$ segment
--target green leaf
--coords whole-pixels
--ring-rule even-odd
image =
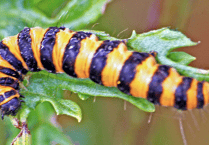
[[[84,94],[78,93],[79,98],[82,100],[86,100],[91,97],[90,95],[86,95]]]
[[[80,122],[82,117],[81,109],[79,107],[76,103],[70,100],[58,99],[45,98],[42,100],[50,102],[53,106],[57,115],[59,115],[63,114],[77,118],[78,122]]]
[[[173,61],[178,62],[178,63],[183,65],[187,65],[196,59],[196,58],[184,52],[170,52],[169,56],[168,54],[168,58],[169,58]]]
[[[63,94],[62,82],[60,82],[59,78],[56,74],[55,77],[54,75],[55,79],[51,79],[47,76],[51,75],[46,72],[43,73],[47,75],[45,76],[44,76],[40,73],[35,74],[37,75],[32,75],[29,81],[30,81],[30,85],[27,88],[27,89],[21,91],[21,95],[22,93],[26,98],[25,97],[26,105],[30,108],[36,109],[35,108],[35,106],[42,102],[50,102],[53,106],[57,114],[63,114],[71,116],[77,118],[77,119],[80,123],[81,117],[81,110],[79,106],[75,103],[73,101],[67,100],[62,100]]]
[[[27,122],[28,115],[30,114],[31,110],[32,109],[29,109],[26,105],[22,105],[21,110],[20,108],[19,114],[20,118],[19,116],[21,122]]]
[[[154,30],[146,33],[135,35],[135,37],[132,36],[128,41],[127,45],[132,49],[136,51],[144,52],[157,51],[158,53],[157,58],[158,62],[162,64],[171,66],[175,68],[183,75],[193,77],[201,81],[204,80],[209,81],[209,71],[188,66],[184,66],[186,65],[181,63],[173,61],[169,58],[170,52],[171,51],[177,48],[197,45],[198,43],[193,42],[188,38],[180,32],[172,30],[168,28],[161,28],[163,29]],[[191,58],[192,57],[188,58],[191,59]]]
[[[126,44],[135,50],[135,51],[148,52],[153,51],[153,50],[158,52],[159,54],[159,56],[165,56],[171,51],[176,48],[188,46],[193,46],[197,44],[198,43],[193,42],[179,31],[170,30],[169,28],[161,28],[161,29],[149,31],[150,32],[139,34],[132,34],[131,39],[128,40],[128,44]],[[134,36],[136,37],[133,37]]]
[[[111,0],[62,0],[58,1],[42,0],[32,0],[28,1],[24,0],[4,0],[0,2],[0,11],[1,15],[0,28],[0,38],[5,38],[3,37],[14,35],[18,33],[26,26],[30,27],[39,26],[45,28],[51,26],[58,26],[63,25],[66,27],[73,29],[80,29],[87,26],[88,24],[93,23],[103,14],[106,6]]]
[[[82,98],[87,96],[87,97],[91,96],[116,97],[123,99],[133,104],[137,107],[145,111],[149,112],[153,112],[154,110],[154,105],[146,100],[145,99],[133,97],[125,94],[120,91],[116,88],[112,87],[105,87],[97,84],[93,82],[89,79],[81,79],[73,78],[65,74],[52,74],[45,71],[42,71],[38,73],[33,73],[35,74],[31,76],[30,80],[30,84],[27,88],[27,90],[22,90],[21,93],[22,94],[26,97],[25,100],[27,105],[31,108],[36,108],[34,107],[43,101],[48,101],[57,107],[59,107],[59,101],[57,104],[56,101],[63,97],[62,92],[62,90],[69,90],[80,95],[80,97],[82,93]],[[60,108],[71,107],[61,113],[65,112],[64,114],[69,115],[75,117],[79,120],[81,116],[81,112],[79,107],[74,103],[71,100],[70,104],[66,105]],[[63,109],[59,109],[60,112]],[[66,112],[66,111],[70,113],[68,114]],[[57,111],[57,109],[54,110]]]

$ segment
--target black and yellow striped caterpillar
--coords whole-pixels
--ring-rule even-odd
[[[19,34],[3,39],[0,43],[0,95],[0,102],[2,117],[5,115],[15,115],[18,109],[21,105],[19,90],[19,81],[22,81],[22,75],[25,75],[29,71],[36,72],[44,69],[52,73],[64,73],[64,72],[73,77],[82,78],[89,78],[93,81],[101,85],[117,87],[121,91],[131,96],[146,98],[152,103],[167,106],[173,106],[178,109],[183,110],[197,108],[201,108],[209,102],[209,83],[204,81],[200,82],[193,78],[180,76],[174,68],[164,65],[160,65],[155,62],[155,53],[141,53],[132,51],[128,51],[125,42],[117,40],[112,41],[108,40],[103,41],[99,41],[97,36],[91,33],[81,31],[75,32],[63,27],[52,27],[45,29],[37,27],[33,28],[24,28]]]

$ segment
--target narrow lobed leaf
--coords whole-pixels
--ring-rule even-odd
[[[50,102],[58,108],[56,110],[58,114],[60,110],[61,111],[58,106],[60,105],[57,101],[63,97],[62,93],[60,92],[63,90],[69,90],[73,92],[87,96],[95,96],[112,97],[116,97],[121,98],[133,104],[137,107],[145,111],[149,112],[153,112],[154,110],[154,105],[146,100],[144,99],[133,97],[125,94],[121,92],[116,88],[110,87],[105,87],[97,84],[88,79],[81,79],[73,78],[64,74],[49,74],[49,73],[45,71],[41,71],[41,72],[35,74],[31,76],[30,83],[29,87],[27,87],[27,90],[22,90],[21,93],[25,96],[26,96],[25,100],[27,104],[30,108],[36,108],[34,107],[43,101],[48,101]],[[65,109],[69,111],[70,111],[68,115],[75,117],[76,116],[81,116],[80,108],[75,104],[72,101],[70,106],[69,104],[67,105],[71,108]]]
[[[186,76],[193,77],[201,81],[204,80],[209,81],[209,71],[188,66],[184,66],[186,65],[174,61],[169,58],[170,51],[171,51],[177,48],[197,45],[198,43],[193,42],[179,31],[171,30],[168,28],[161,28],[163,29],[154,30],[146,33],[135,35],[137,34],[132,35],[131,39],[129,39],[127,45],[132,49],[136,51],[145,52],[155,51],[158,52],[157,59],[160,64],[168,65],[173,67],[177,69],[181,74]]]
[[[170,52],[169,56],[168,54],[168,58],[169,58],[173,61],[180,63],[178,64],[186,65],[190,64],[190,63],[196,59],[196,58],[184,52]]]

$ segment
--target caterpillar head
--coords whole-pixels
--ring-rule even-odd
[[[4,102],[2,101],[5,101],[6,102],[4,103],[0,106],[1,107],[1,111],[2,121],[4,117],[4,115],[11,115],[15,116],[18,110],[21,106],[21,102],[23,101],[18,98],[20,97],[15,97],[11,99],[11,100],[8,98],[15,96],[13,95],[18,95],[16,94],[17,92],[13,90],[5,93],[3,94],[5,95],[0,95],[0,102]],[[8,100],[10,101],[6,101],[4,100]]]

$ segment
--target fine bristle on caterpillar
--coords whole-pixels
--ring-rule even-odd
[[[96,83],[110,87],[116,87],[121,91],[129,95],[148,99],[152,103],[164,106],[173,106],[178,109],[185,110],[196,108],[201,108],[209,103],[209,83],[204,81],[200,82],[193,78],[181,76],[175,69],[169,66],[157,64],[153,53],[141,53],[127,50],[125,42],[117,40],[112,41],[108,40],[103,41],[99,41],[97,36],[89,32],[85,32],[81,31],[75,32],[64,27],[50,27],[46,29],[43,29],[39,27],[31,28],[25,27],[19,34],[5,38],[0,43],[0,102],[2,117],[5,115],[15,115],[18,109],[21,105],[19,90],[19,82],[22,81],[22,75],[25,75],[29,71],[36,72],[44,69],[52,73],[66,73],[72,77],[83,78],[89,78]]]

